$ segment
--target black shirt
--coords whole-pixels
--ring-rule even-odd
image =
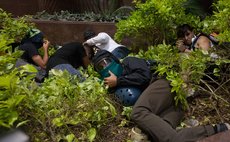
[[[50,70],[54,67],[61,64],[69,64],[73,66],[75,68],[77,68],[84,65],[83,62],[83,57],[87,56],[84,48],[81,43],[77,42],[72,42],[64,45],[59,49],[49,58],[46,68],[47,72]]]
[[[130,85],[131,86],[135,86],[142,90],[143,90],[148,86],[151,79],[151,71],[146,62],[144,59],[137,58],[135,57],[126,57],[123,61],[122,63],[123,67],[123,72],[121,76],[117,78],[117,86],[126,86]]]
[[[32,59],[33,56],[38,55],[39,55],[39,54],[38,50],[34,44],[30,43],[25,43],[19,46],[19,50],[23,50],[24,52],[21,57],[23,59],[29,63],[36,65]]]

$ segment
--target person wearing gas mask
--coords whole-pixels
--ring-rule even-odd
[[[109,91],[114,93],[116,98],[125,106],[130,106],[134,105],[134,104],[141,93],[149,84],[151,77],[151,71],[146,61],[143,59],[138,58],[134,57],[126,57],[122,62],[122,63],[111,53],[105,50],[98,50],[94,57],[92,58],[92,62],[95,70],[100,74],[101,78],[104,82],[109,87]]]
[[[19,68],[19,67],[24,65],[29,64],[33,65],[38,71],[36,76],[34,81],[41,82],[44,80],[46,72],[45,71],[46,65],[49,59],[48,50],[50,42],[48,40],[44,40],[44,35],[40,30],[36,29],[30,29],[19,45],[18,49],[23,51],[23,53],[20,58],[16,61],[15,67]],[[40,48],[43,47],[44,54],[43,57],[39,54],[39,48]]]

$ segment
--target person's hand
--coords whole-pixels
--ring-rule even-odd
[[[49,48],[50,42],[48,40],[44,40],[43,43],[43,49],[46,50]]]
[[[115,75],[110,71],[109,72],[110,76],[106,78],[104,78],[104,83],[110,87],[113,88],[111,87],[116,87],[117,85],[117,76]]]

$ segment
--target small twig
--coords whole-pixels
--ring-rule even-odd
[[[226,81],[220,85],[219,86],[214,92],[215,92],[221,88],[227,92],[225,93],[229,93],[230,92],[223,87],[221,86],[223,86],[230,81],[230,79]]]
[[[207,92],[211,94],[214,95],[215,99],[219,98],[220,99],[226,103],[229,103],[223,98],[215,93],[211,88],[205,81],[201,80],[202,83],[204,83],[208,87],[208,89],[211,90],[209,91],[200,86],[197,86],[206,92]],[[211,91],[211,92],[210,91]]]
[[[212,80],[212,81],[218,85],[221,85],[211,77],[209,75],[205,74],[202,74],[205,76]]]
[[[207,83],[201,79],[201,82],[205,84],[211,92],[211,93],[215,98],[216,100],[218,96],[218,95],[215,94],[215,93]],[[222,122],[223,122],[223,120],[218,109],[217,109],[213,103],[213,101],[211,101],[212,104],[218,115]]]

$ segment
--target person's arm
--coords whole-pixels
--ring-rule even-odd
[[[90,60],[88,56],[84,56],[86,57],[83,57],[82,61],[83,59],[83,67],[86,68],[87,68],[90,63]]]
[[[185,45],[183,39],[178,39],[176,42],[176,46],[179,50],[181,52],[190,52],[192,51],[187,48],[189,47]]]
[[[44,52],[43,58],[39,55],[34,55],[32,58],[33,61],[39,66],[44,69],[46,68],[46,65],[48,61],[49,56],[48,58],[48,50],[50,42],[47,40],[45,40],[43,44],[43,48]]]
[[[91,46],[101,43],[99,44],[107,43],[108,42],[110,38],[108,34],[104,33],[99,33],[98,35],[92,38],[87,40],[87,41],[83,43],[83,45],[87,45]]]

